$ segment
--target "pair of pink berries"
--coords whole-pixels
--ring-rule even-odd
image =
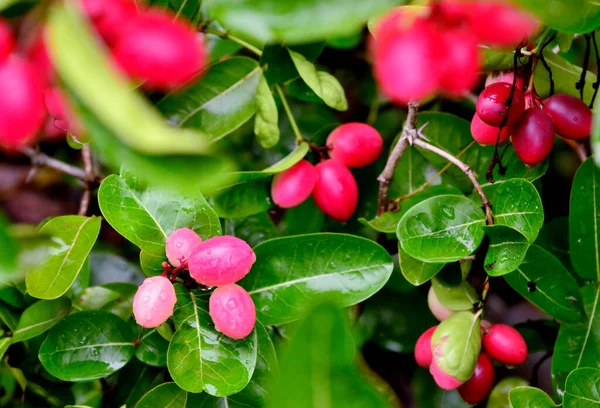
[[[490,392],[494,384],[495,374],[492,358],[503,364],[510,365],[522,364],[527,358],[528,352],[526,342],[518,331],[512,327],[504,324],[491,325],[484,320],[481,325],[481,330],[483,331],[482,344],[485,351],[480,354],[472,377],[468,381],[463,382],[445,373],[439,366],[434,358],[435,350],[432,338],[437,326],[432,327],[423,333],[417,341],[414,352],[417,364],[424,368],[428,368],[438,386],[447,390],[458,389],[461,396],[467,403],[476,404],[483,400]]]
[[[233,236],[217,236],[204,241],[191,229],[181,228],[173,232],[166,240],[166,252],[169,262],[175,267],[188,269],[190,276],[200,284],[207,286],[218,286],[209,297],[209,312],[216,330],[233,339],[241,339],[252,333],[256,320],[256,313],[254,304],[248,292],[234,283],[244,277],[250,270],[256,259],[254,252],[246,242]],[[136,320],[140,326],[148,328],[160,326],[172,315],[176,299],[175,291],[169,279],[163,276],[159,276],[146,279],[134,297],[133,309]]]
[[[351,217],[356,209],[358,201],[358,187],[355,179],[349,168],[358,168],[366,166],[373,162],[380,156],[383,146],[383,140],[377,130],[367,124],[354,122],[345,124],[338,127],[328,136],[326,144],[330,160],[325,160],[314,166],[308,160],[302,160],[289,169],[276,175],[273,180],[271,191],[272,198],[275,204],[282,208],[289,208],[297,206],[303,202],[312,194],[315,204],[326,214],[337,221],[346,221]]]

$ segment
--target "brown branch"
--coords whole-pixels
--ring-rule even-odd
[[[80,203],[80,207],[78,213],[80,215],[86,215],[88,211],[91,197],[91,193],[90,182],[94,180],[95,174],[91,152],[89,145],[84,145],[81,150],[83,165],[84,163],[84,172],[86,177],[86,181]]]
[[[43,166],[51,168],[60,172],[71,176],[87,183],[88,181],[86,173],[84,169],[71,165],[46,155],[31,147],[24,147],[19,151],[30,158],[33,165],[39,167]]]
[[[378,207],[377,214],[379,216],[385,212],[387,205],[387,197],[390,185],[392,181],[396,167],[404,152],[409,147],[411,138],[416,134],[416,124],[418,108],[419,104],[411,101],[408,105],[408,115],[400,137],[398,141],[394,147],[382,172],[377,179],[379,182]]]
[[[561,138],[565,143],[571,147],[576,154],[582,163],[583,162],[588,158],[588,155],[585,147],[583,143],[574,140],[566,139]]]

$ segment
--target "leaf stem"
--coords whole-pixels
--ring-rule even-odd
[[[241,39],[226,32],[212,29],[204,29],[204,33],[208,34],[212,34],[220,37],[226,39],[228,39],[240,45],[258,56],[262,56],[262,51],[258,48],[247,42]]]
[[[291,110],[284,93],[280,86],[276,83],[275,88],[280,98],[285,111],[291,126],[294,134],[296,138],[297,143],[305,142],[306,141],[303,137],[296,122],[294,118]]]

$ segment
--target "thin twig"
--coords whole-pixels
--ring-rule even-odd
[[[296,137],[296,142],[299,143],[305,141],[294,118],[284,93],[280,86],[276,84],[275,88],[280,98],[285,111],[291,126],[293,132]]]
[[[74,166],[53,158],[42,153],[31,147],[23,147],[20,151],[31,159],[33,165],[38,167],[43,166],[51,168],[85,182],[89,181],[85,172],[84,169]]]
[[[396,167],[403,154],[410,144],[410,138],[413,137],[416,132],[416,124],[418,108],[419,104],[411,101],[408,105],[408,115],[400,137],[393,149],[388,159],[384,169],[377,179],[379,183],[378,206],[377,215],[381,215],[385,212],[387,204],[387,197],[390,185],[392,181]]]
[[[588,155],[585,147],[583,143],[573,140],[567,139],[563,139],[561,138],[565,143],[571,147],[576,154],[582,163],[583,162],[588,158]]]
[[[451,154],[429,143],[422,139],[422,135],[420,135],[412,140],[413,144],[426,150],[430,151],[447,160],[459,168],[471,181],[481,200],[486,213],[486,217],[488,225],[493,225],[493,216],[490,203],[485,195],[479,182],[478,181],[476,176],[470,167],[466,164]]]
[[[204,29],[204,33],[208,34],[212,34],[225,39],[228,39],[238,44],[252,52],[258,56],[262,56],[262,51],[256,47],[241,39],[230,34],[226,32],[221,31],[212,29]]]
[[[80,206],[78,214],[83,216],[87,214],[89,207],[91,196],[91,192],[90,183],[95,177],[93,162],[89,145],[84,145],[81,150],[83,165],[84,163],[84,170],[86,177],[86,181],[84,189],[80,203]]]
[[[586,43],[583,65],[582,66],[582,70],[579,81],[576,84],[576,89],[578,89],[580,94],[580,98],[583,102],[584,98],[584,92],[585,88],[586,78],[587,71],[589,67],[589,62],[591,50],[591,38],[589,34],[585,34],[584,36]]]
[[[600,56],[598,48],[598,44],[597,44],[595,31],[593,32],[592,33],[592,40],[594,48],[595,57],[596,61],[597,69],[600,69]],[[598,75],[596,80],[593,84],[594,93],[590,102],[589,107],[591,109],[593,108],[595,100],[597,96],[599,87],[600,87],[600,75]]]

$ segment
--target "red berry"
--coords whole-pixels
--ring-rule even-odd
[[[498,47],[505,47],[509,48],[524,44],[527,39],[532,37],[538,31],[540,24],[534,17],[510,4],[496,1],[497,2],[473,2],[469,4],[471,8],[469,15],[468,23],[471,30],[474,34],[482,43]]]
[[[430,372],[434,379],[437,385],[441,388],[447,390],[452,390],[456,389],[461,386],[463,382],[447,374],[438,366],[437,362],[433,359],[429,368]]]
[[[355,178],[347,167],[334,160],[326,160],[316,165],[317,179],[313,193],[314,200],[318,207],[326,214],[332,218],[339,221],[345,221],[349,219],[355,211],[358,201],[358,187]]]
[[[146,81],[146,85],[151,88],[161,90],[170,90],[183,84],[201,70],[207,61],[207,57],[205,47],[188,24],[173,19],[171,15],[159,10],[150,10],[139,15],[130,23],[126,25],[115,40],[113,48],[114,57],[125,71],[132,76]]]
[[[548,156],[552,149],[554,140],[554,126],[551,117],[541,109],[535,108],[530,108],[525,111],[521,120],[513,127],[512,138],[512,142],[514,150],[518,157],[525,163],[529,165],[535,165],[541,162]]]
[[[512,86],[506,83],[498,82],[487,87],[482,91],[477,100],[476,107],[476,112],[483,121],[489,125],[498,127],[502,125],[509,126],[517,122],[521,117],[525,109],[525,101],[523,92],[519,88],[515,87],[511,105],[509,109],[506,103],[510,95]],[[508,111],[508,119],[505,118]]]
[[[174,306],[176,302],[176,296],[174,288],[170,281],[166,277],[158,276],[145,279],[143,283],[138,289],[134,297],[133,304],[133,311],[136,322],[141,326],[145,328],[152,328],[157,327],[164,323],[173,314]]]
[[[507,83],[512,85],[514,80],[514,72],[498,72],[489,74],[487,78],[486,77],[485,87],[487,87],[494,83],[501,82]],[[524,80],[522,76],[517,76],[515,86],[522,90],[523,90],[524,86]]]
[[[414,353],[416,362],[420,366],[424,368],[428,368],[432,361],[433,357],[431,347],[431,339],[435,330],[438,326],[434,326],[424,332],[418,339],[416,343]]]
[[[27,58],[37,69],[46,86],[50,85],[53,81],[55,75],[55,71],[47,50],[45,39],[45,26],[36,35],[32,43],[27,46],[25,53]]]
[[[380,156],[383,146],[383,140],[378,131],[369,125],[362,123],[353,122],[344,124],[338,127],[328,136],[326,144],[330,150],[329,153],[330,158],[339,162],[350,168],[357,168],[366,166],[374,162]]]
[[[68,105],[62,92],[59,88],[51,87],[44,90],[44,95],[46,108],[49,114],[54,120],[56,122],[56,126],[66,131],[70,131],[74,134],[81,134],[81,127],[76,117]]]
[[[192,251],[203,241],[198,234],[189,228],[180,228],[171,233],[166,240],[166,255],[171,265],[178,267],[189,258]]]
[[[15,151],[21,146],[31,145],[44,124],[46,114],[42,81],[39,77],[37,70],[27,61],[14,55],[0,66],[0,146],[7,151]]]
[[[201,284],[208,286],[218,286],[230,284],[236,282],[244,277],[250,270],[256,259],[255,253],[249,245],[244,241],[238,238],[226,235],[214,237],[202,242],[193,249],[188,261],[188,267],[191,277]]]
[[[491,126],[482,121],[478,115],[474,114],[471,124],[471,133],[473,137],[479,144],[484,145],[494,145],[498,139],[498,135],[500,132],[500,137],[499,142],[501,143],[508,139],[511,133],[511,128],[507,126],[503,127],[501,131],[498,127]]]
[[[272,198],[275,204],[282,208],[289,208],[294,207],[305,201],[309,197],[313,190],[316,180],[316,171],[313,165],[306,160],[302,160],[290,168],[276,175],[273,180],[271,190]]]
[[[440,39],[442,48],[444,52],[443,56],[444,60],[441,82],[441,87],[446,94],[453,96],[462,96],[469,91],[476,85],[478,78],[478,73],[480,66],[480,56],[477,41],[467,29],[463,28],[449,29],[442,31]]]
[[[483,346],[489,355],[494,359],[504,364],[513,365],[517,365],[523,363],[527,358],[528,352],[526,342],[519,332],[511,326],[503,324],[497,324],[492,326],[486,335],[482,337]]]
[[[478,359],[473,376],[466,382],[458,388],[458,391],[464,401],[470,404],[476,404],[483,400],[489,393],[494,385],[495,373],[492,361],[488,355],[484,353],[481,353]]]
[[[554,123],[555,132],[563,137],[570,139],[581,139],[590,135],[592,126],[592,113],[588,106],[576,97],[566,94],[556,94],[545,100],[543,110],[550,115]]]
[[[216,330],[233,339],[241,339],[247,337],[253,330],[256,320],[256,315],[255,306],[248,292],[238,285],[230,284],[217,288],[211,295],[209,301],[209,313],[215,325]]]
[[[15,44],[15,39],[12,31],[10,27],[6,21],[0,18],[0,62],[6,60],[11,52],[13,51]]]
[[[429,20],[402,12],[395,12],[384,18],[377,26],[374,40],[371,47],[374,63],[374,75],[383,92],[395,102],[401,104],[406,104],[410,101],[419,101],[430,95],[435,93],[439,85],[441,76],[439,58],[442,54],[440,45],[439,32],[435,24]]]
[[[84,10],[95,27],[98,33],[103,39],[109,43],[114,40],[122,29],[123,25],[136,15],[137,11],[137,7],[134,0],[82,0]]]

